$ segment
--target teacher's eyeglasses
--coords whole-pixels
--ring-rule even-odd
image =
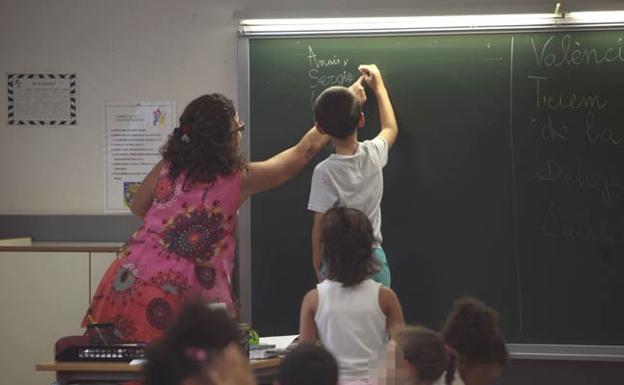
[[[241,120],[240,120],[236,122],[237,126],[238,127],[231,132],[241,132],[245,130],[246,126],[246,124]]]

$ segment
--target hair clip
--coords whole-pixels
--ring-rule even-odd
[[[185,350],[185,356],[190,359],[197,362],[202,362],[206,360],[207,355],[205,350],[201,348],[193,347],[187,347]]]
[[[448,356],[453,356],[457,357],[458,355],[457,351],[454,348],[447,344],[444,344],[444,349]]]
[[[190,139],[189,135],[191,130],[191,128],[189,125],[185,125],[180,127],[180,130],[182,134],[180,139],[181,141],[186,143],[190,143]]]

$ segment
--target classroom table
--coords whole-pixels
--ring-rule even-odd
[[[56,371],[57,385],[66,385],[80,381],[85,382],[96,382],[107,381],[116,382],[131,381],[140,379],[141,373],[141,365],[130,365],[129,363],[107,362],[50,362],[37,364],[34,368],[38,371]],[[251,367],[259,383],[270,383],[276,375],[282,358],[270,358],[261,360],[250,360]]]

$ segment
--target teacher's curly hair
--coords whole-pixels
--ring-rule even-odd
[[[180,126],[174,130],[161,150],[162,158],[170,162],[170,177],[174,179],[181,173],[186,171],[188,180],[192,182],[206,183],[214,181],[218,175],[230,175],[246,167],[247,162],[241,154],[235,137],[238,133],[235,117],[236,111],[232,101],[222,94],[215,93],[200,96],[187,105],[179,120]]]

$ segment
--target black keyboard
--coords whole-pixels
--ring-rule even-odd
[[[135,359],[141,359],[145,358],[145,350],[148,344],[142,343],[122,343],[124,344],[102,345],[75,345],[67,347],[58,353],[55,357],[56,361],[75,362],[85,361],[92,362],[129,362]]]

